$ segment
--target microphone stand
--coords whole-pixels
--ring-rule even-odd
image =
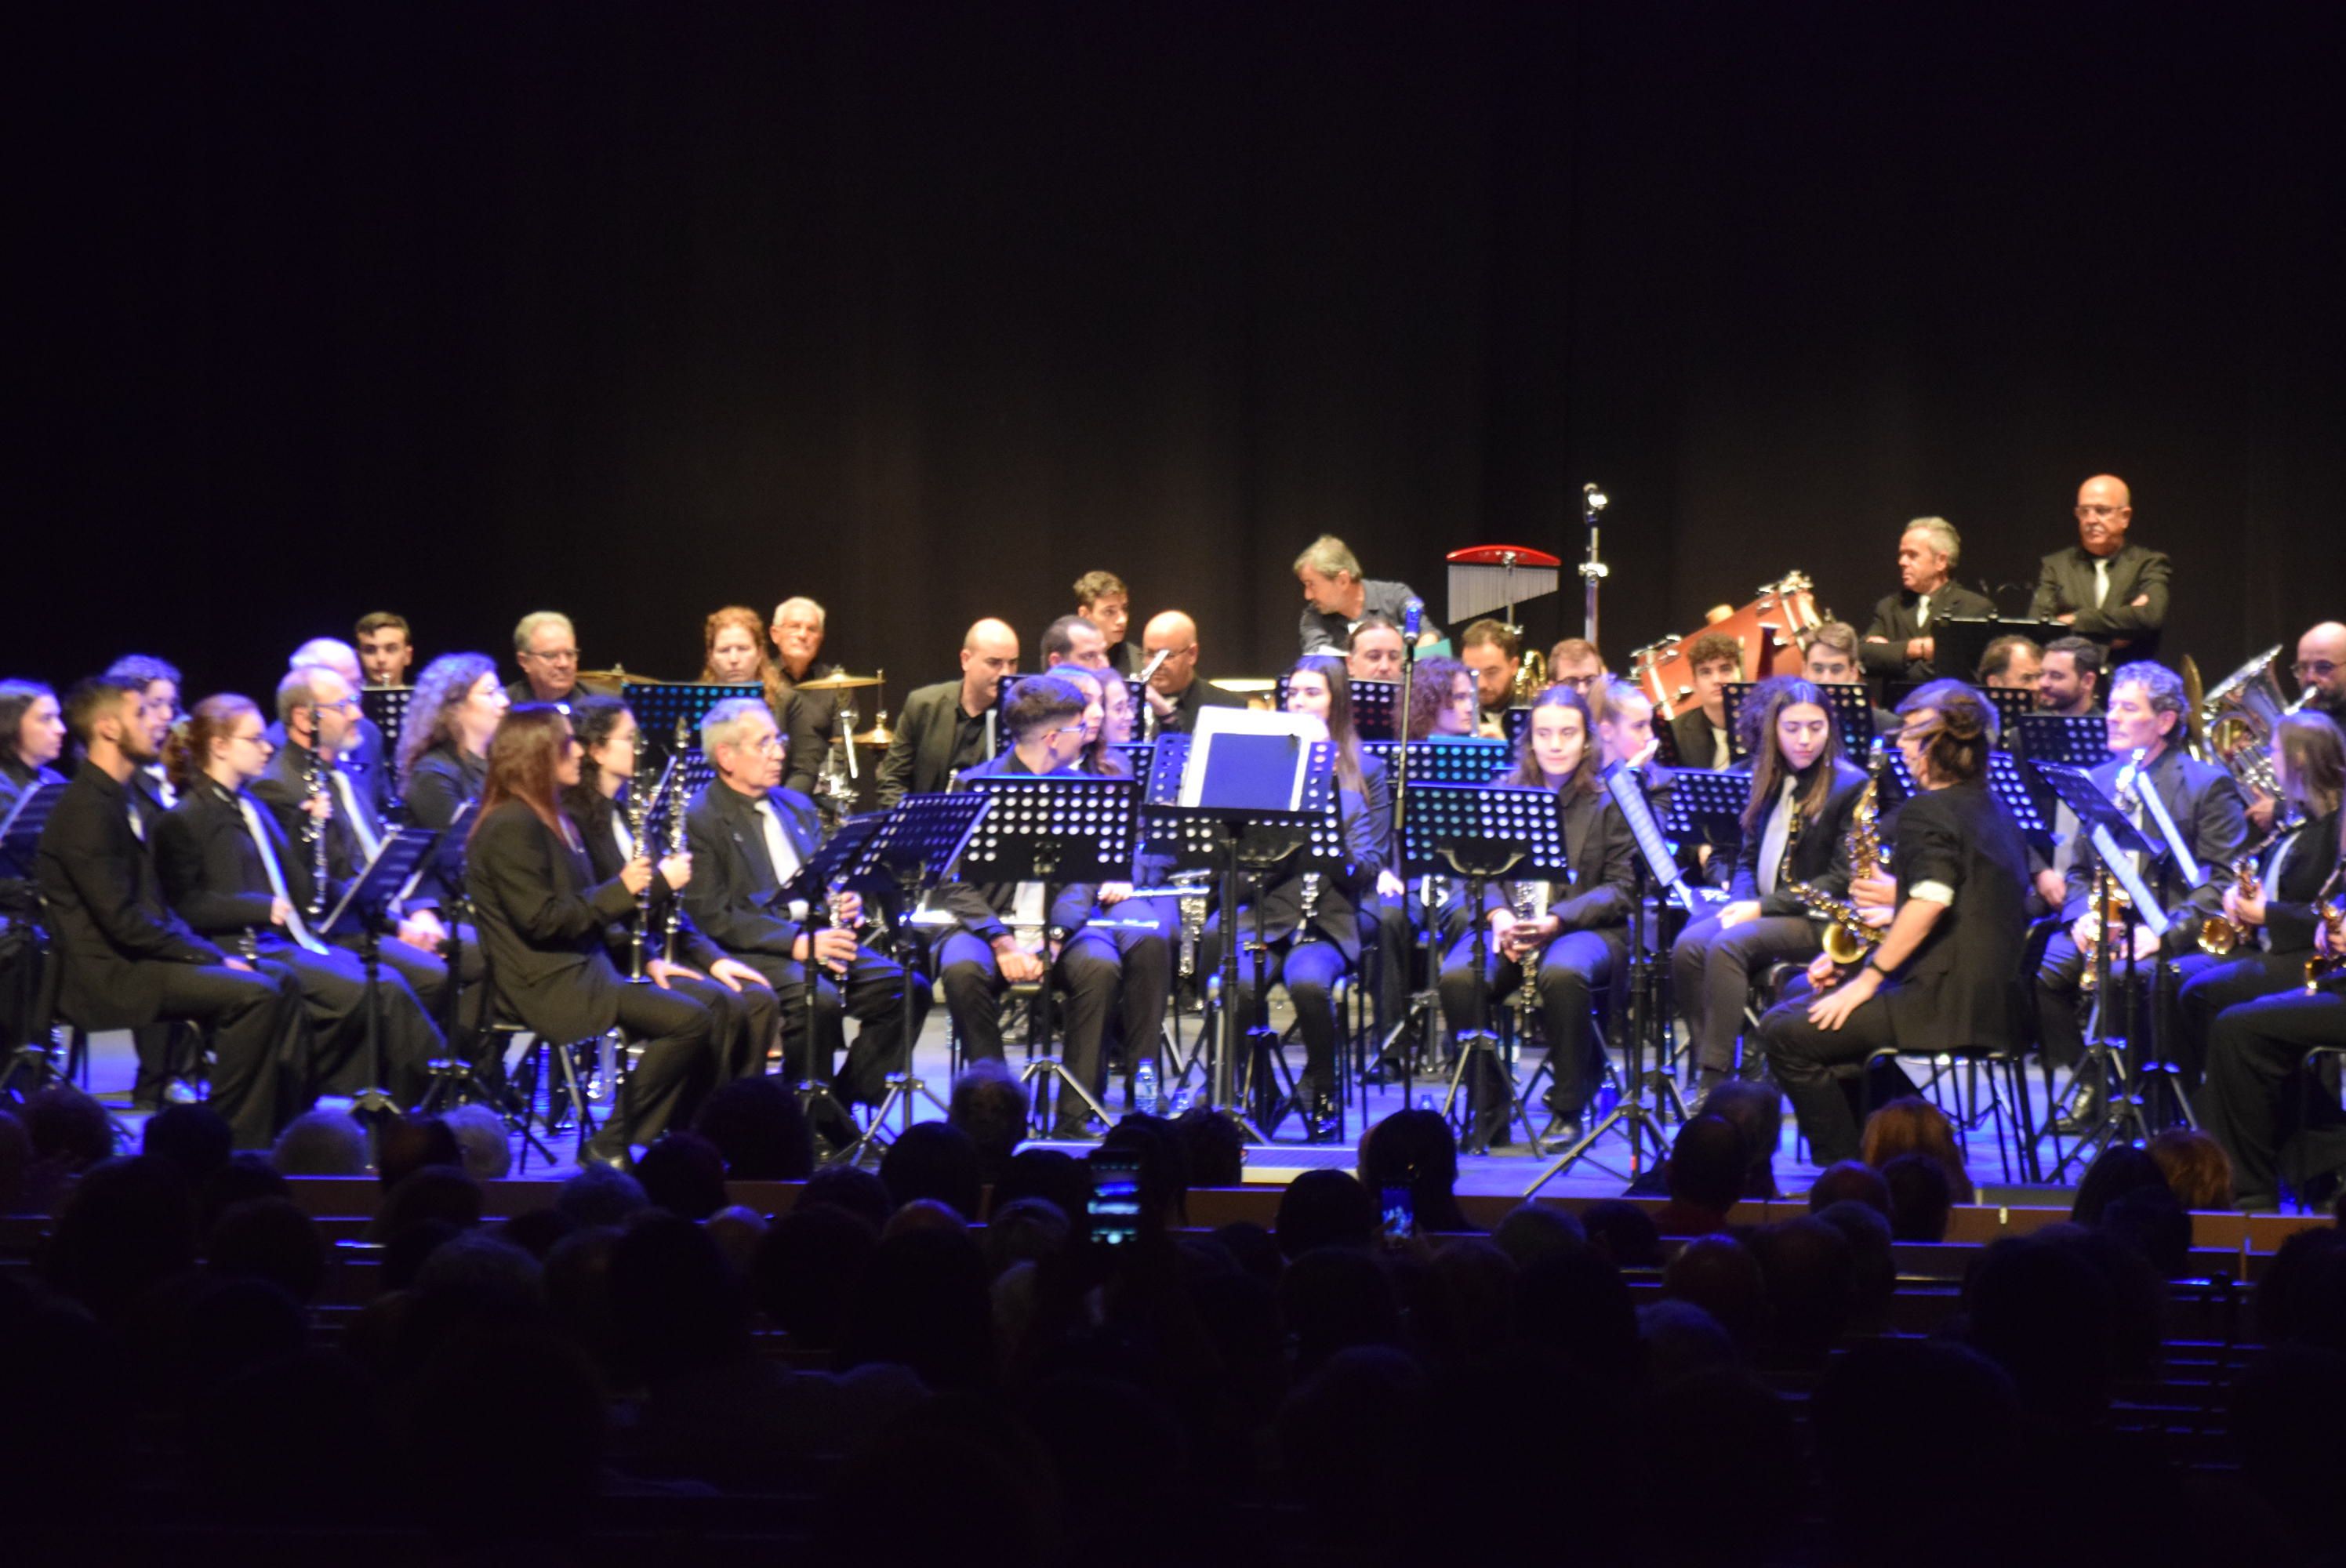
[[[1586,534],[1586,556],[1578,569],[1585,581],[1585,638],[1592,647],[1598,646],[1599,609],[1599,583],[1609,575],[1609,567],[1600,557],[1600,517],[1610,500],[1597,484],[1591,483],[1583,485],[1585,526]]]

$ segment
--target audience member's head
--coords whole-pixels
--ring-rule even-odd
[[[1953,1202],[1967,1203],[1974,1201],[1974,1187],[1966,1171],[1959,1141],[1948,1118],[1936,1105],[1920,1096],[1903,1095],[1880,1107],[1867,1119],[1862,1138],[1861,1157],[1863,1163],[1879,1170],[1901,1154],[1923,1153],[1940,1161],[1947,1175]]]
[[[1828,1560],[1865,1568],[1902,1568],[1914,1563],[1950,1568],[1976,1560],[1979,1543],[2008,1528],[2009,1494],[2001,1487],[1947,1484],[1934,1490],[1929,1528],[1916,1529],[1910,1487],[1915,1474],[1957,1478],[1983,1453],[2013,1453],[2022,1450],[2022,1410],[2013,1380],[1987,1357],[1953,1341],[1885,1339],[1858,1341],[1827,1365],[1810,1401],[1810,1418],[1821,1462],[1831,1538]]]
[[[948,1121],[965,1134],[977,1150],[983,1182],[989,1185],[998,1180],[1025,1136],[1029,1106],[1025,1090],[1003,1062],[982,1058],[970,1065],[953,1084],[949,1103]]]
[[[296,1117],[280,1133],[270,1157],[277,1171],[288,1176],[355,1176],[364,1175],[369,1161],[365,1131],[350,1115],[332,1109],[314,1109]]]
[[[2166,1179],[2170,1191],[2187,1210],[2200,1211],[2229,1210],[2232,1206],[2233,1192],[2231,1162],[2220,1143],[2198,1128],[2179,1127],[2164,1130],[2148,1140],[2147,1150]]]
[[[1821,1359],[1848,1329],[1855,1301],[1855,1274],[1851,1245],[1840,1228],[1811,1215],[1765,1227],[1752,1233],[1749,1243],[1766,1283],[1769,1308],[1766,1340],[1779,1355],[1800,1362]]]
[[[87,1170],[114,1156],[115,1127],[103,1105],[73,1085],[59,1084],[36,1092],[26,1100],[19,1115],[28,1137],[33,1160],[69,1174]]]
[[[1454,1190],[1458,1172],[1455,1137],[1447,1119],[1433,1110],[1402,1109],[1372,1125],[1363,1135],[1359,1152],[1360,1179],[1372,1195],[1381,1195],[1385,1187],[1403,1187],[1411,1193],[1419,1230],[1455,1234],[1472,1229],[1457,1205]]]
[[[993,1346],[990,1280],[982,1249],[967,1231],[924,1228],[886,1238],[872,1254],[858,1282],[842,1345],[842,1360],[850,1367],[871,1363],[893,1363],[910,1368],[932,1390],[976,1390],[993,1387],[997,1374]]]
[[[746,1280],[769,1227],[767,1217],[745,1205],[728,1205],[710,1214],[701,1224],[719,1249],[735,1274]]]
[[[2252,1301],[2259,1336],[2267,1345],[2307,1344],[2335,1350],[2346,1350],[2346,1232],[2333,1228],[2302,1230],[2288,1237],[2277,1249],[2255,1291]]]
[[[944,1122],[920,1122],[904,1130],[888,1145],[878,1172],[893,1203],[898,1207],[923,1197],[945,1204],[969,1224],[982,1216],[984,1181],[977,1147],[966,1132]]]
[[[747,1356],[750,1346],[750,1310],[747,1292],[704,1227],[671,1212],[654,1210],[634,1217],[622,1231],[611,1255],[608,1286],[623,1359],[648,1380],[653,1382],[731,1363]]]
[[[2147,1186],[2167,1189],[2167,1181],[2156,1159],[2147,1151],[2128,1144],[2114,1143],[2096,1156],[2082,1176],[2073,1204],[2071,1220],[2083,1226],[2097,1225],[2106,1207],[2119,1196]]]
[[[227,1164],[233,1151],[233,1135],[227,1121],[208,1105],[172,1105],[163,1107],[148,1119],[142,1132],[141,1153],[168,1159],[178,1166],[192,1188],[200,1188],[217,1170]]]
[[[1062,1150],[1030,1147],[1015,1156],[991,1197],[996,1208],[1028,1196],[1046,1198],[1073,1221],[1085,1213],[1092,1192],[1092,1180],[1087,1163]]]
[[[802,1204],[774,1222],[760,1244],[750,1277],[754,1299],[770,1322],[788,1335],[794,1345],[812,1349],[834,1349],[840,1343],[862,1273],[879,1244],[876,1229],[859,1217],[828,1204]]]
[[[887,1222],[894,1207],[887,1186],[877,1173],[843,1162],[819,1168],[805,1181],[799,1200],[801,1206],[829,1206],[852,1216],[865,1224],[875,1238]]]
[[[555,1207],[577,1227],[617,1227],[650,1205],[642,1186],[629,1174],[602,1166],[588,1166],[564,1182],[556,1193]]]
[[[1644,1359],[1633,1299],[1616,1266],[1586,1247],[1549,1250],[1523,1266],[1516,1279],[1516,1329],[1523,1342],[1554,1353],[1582,1374],[1608,1382],[1629,1385],[1643,1377]]]
[[[1852,1283],[1852,1306],[1855,1323],[1863,1331],[1877,1331],[1885,1327],[1897,1285],[1897,1267],[1890,1222],[1879,1208],[1857,1199],[1842,1199],[1814,1211],[1815,1217],[1841,1231],[1850,1247]]]
[[[2106,1205],[2096,1229],[2124,1244],[2165,1279],[2180,1278],[2189,1272],[2192,1224],[2190,1213],[2169,1191],[2145,1185],[2120,1195]]]
[[[1589,1245],[1621,1268],[1658,1267],[1661,1261],[1659,1231],[1649,1213],[1643,1207],[1623,1199],[1603,1199],[1590,1205],[1578,1217]]]
[[[1876,1168],[1859,1160],[1845,1160],[1821,1172],[1808,1196],[1808,1206],[1812,1214],[1840,1201],[1853,1201],[1868,1205],[1888,1218],[1891,1206],[1889,1186]]]
[[[1766,1283],[1757,1259],[1741,1241],[1723,1233],[1691,1239],[1665,1268],[1663,1280],[1666,1296],[1699,1306],[1745,1349],[1757,1349],[1764,1328],[1767,1306]]]
[[[205,1242],[206,1261],[219,1273],[264,1279],[282,1288],[295,1301],[306,1305],[314,1300],[324,1278],[328,1254],[323,1236],[307,1212],[288,1197],[267,1197],[240,1201],[224,1209],[210,1227]]]
[[[1883,1166],[1881,1174],[1888,1190],[1893,1238],[1898,1241],[1939,1243],[1944,1240],[1951,1218],[1952,1191],[1943,1166],[1932,1156],[1916,1154],[1896,1156]]]
[[[1689,1118],[1679,1129],[1674,1140],[1668,1166],[1668,1184],[1673,1219],[1680,1225],[1699,1223],[1702,1229],[1716,1229],[1744,1192],[1749,1159],[1744,1134],[1724,1117],[1706,1112]]]
[[[456,1164],[430,1164],[418,1168],[383,1196],[372,1227],[376,1238],[388,1242],[411,1227],[424,1221],[443,1221],[460,1232],[478,1226],[484,1213],[484,1196],[482,1186]]]
[[[995,1278],[1019,1263],[1040,1263],[1063,1252],[1074,1235],[1069,1217],[1046,1198],[1028,1197],[995,1207],[988,1223],[984,1244],[989,1268]]]
[[[1245,1135],[1232,1117],[1198,1105],[1180,1114],[1173,1120],[1187,1149],[1191,1186],[1200,1188],[1233,1187],[1244,1185]]]
[[[1778,1195],[1773,1174],[1775,1154],[1780,1143],[1783,1115],[1781,1093],[1772,1083],[1730,1078],[1714,1086],[1703,1103],[1703,1113],[1725,1118],[1743,1135],[1749,1163],[1741,1195],[1747,1198],[1772,1198]]]
[[[1966,1278],[1964,1293],[1970,1341],[2010,1373],[2028,1413],[2062,1425],[2079,1426],[2094,1420],[2106,1406],[2116,1358],[2109,1330],[2115,1298],[2107,1278],[2082,1252],[2042,1233],[2001,1238],[1987,1247]]]
[[[1169,1120],[1137,1111],[1122,1117],[1098,1145],[1102,1151],[1113,1154],[1127,1153],[1137,1159],[1140,1201],[1144,1217],[1164,1227],[1177,1227],[1185,1222],[1187,1196],[1189,1181],[1186,1145]]]
[[[691,1221],[705,1220],[726,1204],[726,1166],[714,1144],[694,1133],[675,1130],[650,1145],[636,1164],[634,1174],[652,1207]]]
[[[805,1181],[815,1167],[812,1135],[793,1092],[776,1076],[755,1074],[725,1082],[709,1094],[695,1117],[693,1130],[715,1146],[724,1161],[729,1178],[740,1181]]]
[[[76,1185],[57,1219],[42,1260],[50,1282],[103,1319],[117,1315],[146,1290],[193,1263],[198,1243],[195,1205],[185,1177],[174,1163],[158,1157],[142,1156],[106,1160],[89,1168]]]
[[[1589,1245],[1582,1221],[1567,1210],[1528,1200],[1510,1211],[1493,1232],[1493,1240],[1519,1268],[1551,1251],[1577,1249]]]
[[[458,1143],[464,1169],[477,1180],[484,1182],[501,1179],[509,1174],[512,1163],[512,1148],[505,1124],[496,1112],[484,1105],[468,1104],[452,1108],[441,1117]]]
[[[463,1152],[448,1125],[437,1117],[397,1116],[386,1119],[378,1131],[376,1147],[377,1162],[382,1186],[388,1192],[400,1186],[411,1175],[428,1166],[445,1166],[462,1170],[464,1165]]]
[[[1305,1376],[1339,1352],[1360,1346],[1397,1346],[1402,1341],[1400,1313],[1388,1274],[1369,1251],[1345,1247],[1322,1247],[1295,1256],[1282,1275],[1276,1293],[1282,1317],[1296,1344],[1296,1370]]]
[[[1350,1172],[1321,1168],[1305,1171],[1292,1181],[1281,1196],[1273,1229],[1282,1255],[1291,1261],[1308,1251],[1325,1247],[1372,1248],[1377,1242],[1381,1219],[1375,1198]]]

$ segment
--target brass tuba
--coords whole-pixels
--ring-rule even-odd
[[[1523,634],[1520,628],[1511,628],[1516,635],[1521,654],[1509,700],[1511,707],[1528,707],[1550,683],[1546,657],[1541,650],[1523,646]]]
[[[2285,699],[2277,672],[2283,648],[2278,644],[2239,668],[2208,694],[2199,711],[2199,727],[2211,759],[2220,763],[2244,788],[2270,798],[2278,794],[2270,747],[2279,719],[2303,706],[2311,690],[2292,704]]]

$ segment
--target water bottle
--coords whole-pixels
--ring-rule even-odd
[[[1422,1092],[1419,1097],[1418,1110],[1430,1112],[1436,1109],[1433,1095],[1429,1092]]]
[[[1137,1066],[1134,1080],[1134,1099],[1137,1108],[1147,1114],[1155,1115],[1159,1111],[1158,1077],[1154,1062],[1144,1061]]]
[[[1173,1114],[1177,1116],[1187,1113],[1192,1106],[1192,1092],[1186,1087],[1175,1093],[1173,1105]]]

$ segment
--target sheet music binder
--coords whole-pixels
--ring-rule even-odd
[[[1333,746],[1328,742],[1313,742],[1306,770],[1300,810],[1292,811],[1265,809],[1236,811],[1207,807],[1183,807],[1178,804],[1195,737],[1178,734],[1161,734],[1140,818],[1143,850],[1152,857],[1170,856],[1169,872],[1219,869],[1224,824],[1235,816],[1243,829],[1280,832],[1307,828],[1310,839],[1297,858],[1285,862],[1284,871],[1342,871],[1348,863],[1340,819],[1341,798],[1333,778]]]

